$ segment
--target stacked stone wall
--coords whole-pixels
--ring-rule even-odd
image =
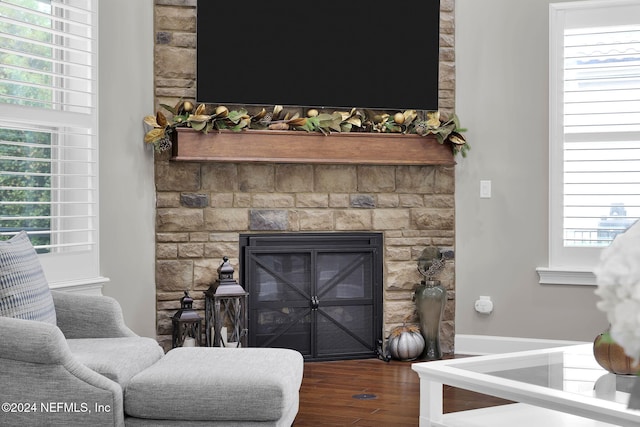
[[[184,290],[189,290],[198,310],[203,310],[203,292],[217,277],[216,269],[225,255],[237,269],[239,262],[239,233],[282,232],[323,232],[378,231],[384,235],[384,300],[383,304],[385,337],[393,327],[406,322],[417,322],[412,299],[414,289],[421,278],[416,268],[419,255],[427,245],[453,249],[454,242],[454,168],[430,166],[373,166],[172,162],[168,158],[156,161],[157,205],[157,223],[156,271],[158,314],[158,334],[161,341],[169,341],[171,332],[171,317],[179,307],[178,302]],[[450,260],[441,278],[448,290],[449,299],[443,324],[444,349],[453,349],[454,312],[454,261]]]
[[[156,218],[157,338],[167,350],[171,340],[171,317],[179,308],[179,299],[187,289],[195,300],[194,307],[202,312],[204,306],[202,293],[216,277],[216,270],[224,256],[228,256],[237,270],[239,233],[325,231],[378,231],[384,234],[384,337],[394,327],[406,321],[417,322],[412,299],[414,288],[421,278],[416,269],[417,258],[426,245],[454,249],[454,168],[438,166],[394,166],[172,162],[165,153],[156,155],[155,174],[157,203]],[[155,105],[158,110],[161,104],[174,105],[181,99],[194,99],[196,79],[196,0],[155,0]],[[441,0],[441,27],[439,106],[442,114],[449,117],[455,107],[454,0]],[[455,299],[454,259],[448,261],[441,278],[448,290],[448,301],[442,326],[443,351],[453,352]]]

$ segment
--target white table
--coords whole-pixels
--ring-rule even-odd
[[[613,375],[601,368],[594,359],[591,344],[493,355],[414,363],[411,368],[420,375],[420,427],[461,427],[540,426],[551,427],[640,426],[640,411],[627,410],[628,393],[635,377]],[[510,400],[519,403],[447,414],[442,414],[442,388],[444,384]]]

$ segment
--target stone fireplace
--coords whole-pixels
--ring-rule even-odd
[[[190,290],[196,308],[203,310],[203,292],[216,278],[216,270],[225,255],[237,269],[239,262],[239,238],[242,233],[371,231],[383,233],[383,319],[384,337],[394,327],[406,322],[416,322],[412,293],[421,278],[416,268],[416,260],[426,245],[452,249],[454,242],[454,168],[449,166],[397,166],[225,163],[203,162],[174,162],[168,154],[156,156],[157,224],[156,269],[158,339],[166,345],[170,340],[172,315],[177,309],[184,290]],[[443,349],[447,352],[453,351],[454,318],[454,261],[450,260],[441,278],[449,291],[449,299],[442,327]]]
[[[203,293],[215,278],[223,256],[228,256],[237,273],[239,264],[239,239],[241,234],[284,232],[291,233],[314,232],[378,232],[383,234],[383,278],[382,282],[383,336],[387,336],[392,328],[406,322],[416,322],[412,298],[414,288],[421,278],[416,269],[417,258],[426,246],[454,249],[454,167],[438,165],[324,164],[190,161],[172,161],[170,153],[156,154],[155,167],[156,197],[156,259],[157,335],[166,350],[171,345],[171,317],[179,307],[179,300],[185,290],[189,290],[198,310],[204,310]],[[160,104],[173,105],[180,99],[193,99],[195,95],[195,41],[196,21],[195,0],[162,0],[155,3],[155,79],[156,109],[161,110]],[[455,91],[454,44],[454,0],[441,0],[441,27],[439,105],[442,114],[449,117],[454,110]],[[448,290],[448,300],[442,325],[442,347],[445,352],[453,352],[455,295],[454,260],[450,259],[440,278]]]

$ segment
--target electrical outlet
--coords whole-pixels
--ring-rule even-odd
[[[490,297],[488,296],[480,296],[478,300],[476,300],[474,306],[476,311],[483,314],[490,314],[493,310],[493,302],[492,302]]]

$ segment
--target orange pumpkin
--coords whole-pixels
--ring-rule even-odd
[[[593,348],[594,356],[599,365],[611,373],[622,375],[634,375],[640,372],[640,363],[634,363],[633,359],[626,355],[622,347],[615,342],[603,341],[603,334],[600,334],[595,338]]]

